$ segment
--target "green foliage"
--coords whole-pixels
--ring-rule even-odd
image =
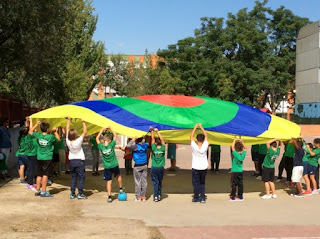
[[[32,0],[3,0],[0,4],[0,75],[1,89],[0,93],[12,95],[17,98],[21,98],[26,104],[35,106],[46,107],[51,105],[65,103],[70,101],[87,99],[90,90],[96,82],[89,81],[90,77],[98,72],[101,65],[104,48],[103,44],[92,40],[97,20],[97,17],[92,14],[91,2],[82,0],[50,0],[46,1]]]
[[[185,88],[184,95],[203,95],[220,98],[226,100],[235,101],[255,106],[263,106],[268,99],[274,111],[292,84],[294,86],[295,70],[295,55],[296,39],[299,29],[309,23],[308,19],[294,15],[291,11],[282,7],[275,10],[266,7],[267,0],[263,1],[256,1],[254,7],[250,12],[247,8],[239,10],[236,14],[229,13],[227,19],[219,18],[202,18],[201,28],[195,30],[194,37],[190,37],[180,40],[174,45],[169,45],[167,49],[157,51],[158,55],[164,59],[165,64],[169,69],[169,74],[180,79],[182,84]],[[258,100],[263,95],[264,103]]]

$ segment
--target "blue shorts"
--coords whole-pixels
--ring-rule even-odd
[[[315,175],[317,170],[317,167],[315,166],[313,166],[309,164],[308,167],[308,174],[311,175]]]
[[[176,144],[169,144],[168,146],[167,159],[174,159],[175,161],[176,157]]]
[[[118,177],[116,176],[120,175],[120,171],[119,166],[115,166],[117,167],[106,169],[104,169],[104,177],[103,179],[108,181],[111,180],[112,180],[112,174],[114,174],[114,177]]]
[[[25,165],[23,166],[28,166],[29,159],[28,156],[24,155],[18,155],[17,160],[17,164],[19,169],[21,167],[19,166]]]
[[[304,167],[303,171],[303,175],[307,175],[308,173],[308,169],[309,165],[307,161],[306,162],[302,162],[302,166]]]

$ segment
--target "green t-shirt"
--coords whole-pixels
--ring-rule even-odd
[[[116,144],[114,140],[107,145],[104,145],[100,143],[99,142],[98,147],[102,154],[103,160],[103,167],[106,169],[114,168],[114,167],[118,166],[118,162],[116,157],[114,149]]]
[[[28,146],[26,142],[27,142],[27,136],[24,136],[20,138],[20,143],[19,141],[19,137],[17,140],[19,147],[16,153],[16,156],[21,155],[27,155],[29,148],[28,150]]]
[[[309,156],[310,158],[310,153],[307,147],[305,142],[303,142],[303,148],[305,152],[305,154],[302,159],[302,162],[308,162]]]
[[[61,135],[60,139],[60,143],[59,141],[58,143],[57,146],[58,144],[58,149],[65,149],[64,139]]]
[[[243,161],[246,155],[246,151],[242,151],[241,155],[240,153],[239,153],[235,150],[232,152],[233,156],[231,172],[243,172]]]
[[[213,145],[215,144],[211,145],[211,152],[221,152],[221,148],[220,145]]]
[[[314,148],[312,151],[317,155],[314,156],[309,155],[311,156],[308,159],[308,164],[316,167],[318,166],[318,162],[320,155],[320,148]]]
[[[258,153],[264,155],[266,155],[268,151],[267,146],[266,144],[260,144],[259,147]]]
[[[152,144],[152,167],[164,167],[165,165],[165,145],[163,145],[159,148],[155,145],[157,144]]]
[[[293,158],[295,151],[294,145],[293,145],[289,143],[288,143],[285,148],[285,151],[284,156],[288,157]]]
[[[56,140],[54,143],[54,148],[53,152],[54,154],[58,154],[59,152],[59,144]]]
[[[94,150],[98,150],[98,148],[99,150],[98,145],[96,141],[96,138],[92,136],[93,137],[90,137],[89,141],[92,145],[91,149]]]
[[[263,166],[267,168],[273,168],[275,167],[274,164],[277,157],[278,157],[280,153],[280,149],[279,146],[276,150],[276,151],[271,148],[273,147],[269,147],[268,152],[267,150],[267,154],[264,159]]]
[[[252,145],[251,148],[252,153],[253,152],[257,152],[258,154],[259,150],[259,146],[257,143],[256,145]]]
[[[35,156],[37,155],[37,151],[38,147],[37,140],[32,136],[28,134],[26,137],[26,144],[28,145],[28,149],[27,156]]]
[[[37,139],[38,146],[37,151],[37,159],[40,160],[52,160],[53,156],[54,144],[56,142],[56,138],[55,136],[51,134],[47,134],[43,135],[43,134],[38,132],[34,132],[32,135]]]

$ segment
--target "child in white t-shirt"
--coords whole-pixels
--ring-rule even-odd
[[[194,125],[195,126],[190,136],[191,145],[192,151],[192,182],[194,190],[193,202],[197,203],[201,202],[202,203],[206,203],[205,190],[205,179],[207,171],[208,165],[207,151],[208,149],[208,138],[207,134],[200,123]],[[197,134],[195,142],[194,139],[194,134],[198,127],[200,128],[203,133]]]
[[[70,129],[70,122],[71,118],[67,117],[67,129],[66,143],[69,149],[69,161],[70,159],[69,167],[71,172],[72,178],[71,185],[71,189],[70,200],[75,198],[80,199],[86,199],[86,197],[83,193],[84,184],[85,180],[85,155],[83,151],[82,146],[83,140],[86,135],[87,131],[86,123],[82,119],[83,131],[81,135],[82,136],[78,136],[78,132],[74,129]],[[78,181],[78,195],[75,194],[76,187]]]

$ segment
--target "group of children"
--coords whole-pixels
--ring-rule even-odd
[[[86,199],[83,193],[85,180],[85,155],[81,146],[87,134],[86,122],[82,121],[83,129],[81,136],[75,129],[70,129],[70,118],[66,117],[67,124],[66,131],[54,128],[50,131],[50,125],[45,122],[37,122],[33,127],[31,121],[27,120],[26,125],[21,128],[18,140],[19,148],[16,154],[21,183],[27,181],[27,188],[35,191],[35,196],[46,197],[53,197],[46,189],[47,183],[53,171],[57,172],[57,158],[65,158],[64,135],[69,153],[69,167],[71,174],[71,191],[70,198]],[[148,165],[148,150],[151,144],[152,163],[151,174],[153,189],[153,198],[156,203],[162,199],[162,182],[164,174],[165,158],[165,142],[158,129],[150,128],[151,135],[150,143],[145,142],[144,137],[129,139],[125,148],[116,146],[117,134],[112,128],[108,127],[103,129],[88,140],[92,149],[93,165],[92,175],[99,175],[99,151],[101,152],[104,170],[103,177],[106,182],[106,187],[108,195],[108,202],[112,202],[111,187],[113,177],[117,179],[119,187],[119,193],[123,193],[122,179],[115,151],[116,147],[124,151],[125,166],[127,174],[133,173],[135,189],[135,201],[146,201]],[[293,139],[287,144],[284,158],[286,162],[292,155],[292,170],[285,161],[285,166],[289,181],[295,184],[297,192],[292,196],[301,197],[307,194],[318,194],[315,177],[320,155],[320,138],[314,139],[314,145],[305,143],[302,139]],[[208,136],[201,124],[196,124],[191,132],[190,139],[192,154],[192,183],[194,191],[193,202],[206,203],[205,186],[205,181],[208,165]],[[276,198],[274,179],[275,171],[274,167],[276,158],[280,155],[281,139],[273,139],[262,145],[252,147],[252,155],[256,170],[256,176],[264,182],[266,194],[260,198],[264,199]],[[243,162],[246,156],[246,147],[242,139],[234,139],[231,148],[232,157],[230,201],[243,201]],[[220,148],[214,145],[215,149],[212,153],[212,170],[216,164],[216,172],[219,172]],[[302,176],[306,184],[306,191],[302,190]],[[202,132],[194,136],[199,127]],[[35,132],[39,125],[41,132]],[[78,183],[78,194],[75,193]],[[132,169],[132,159],[135,163]],[[0,153],[0,157],[5,154]],[[290,154],[286,151],[291,150]],[[34,187],[34,178],[36,183]]]

